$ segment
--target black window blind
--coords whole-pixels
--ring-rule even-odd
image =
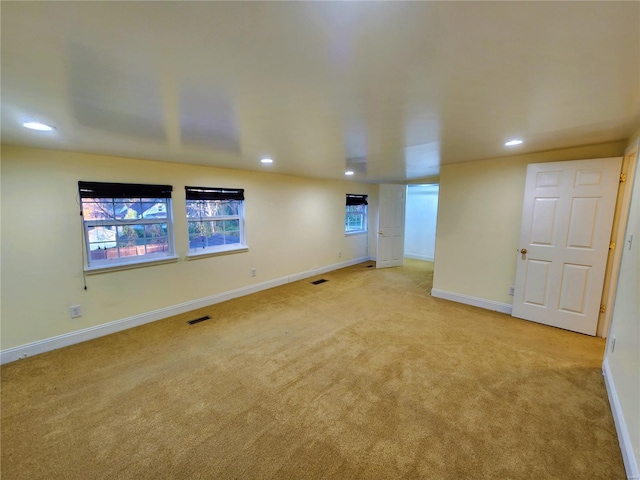
[[[368,201],[367,200],[368,196],[366,195],[347,194],[346,197],[346,204],[347,206],[356,205],[368,205]]]
[[[80,181],[78,183],[80,198],[171,198],[172,189],[172,185],[127,184],[121,183],[88,182]]]
[[[209,187],[200,187],[186,186],[185,188],[187,200],[244,200],[244,189],[219,188]]]

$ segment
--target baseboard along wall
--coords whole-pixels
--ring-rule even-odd
[[[417,254],[405,253],[404,256],[405,258],[419,260],[433,262],[435,257],[422,255]]]
[[[433,288],[432,287],[431,294],[434,297],[452,301],[459,303],[470,305],[511,315],[512,311],[512,305],[500,302],[493,301],[480,298]]]
[[[603,374],[606,388],[620,446],[624,464],[628,480],[640,480],[640,471],[636,460],[627,425],[625,421],[607,358],[605,357],[603,364]]]
[[[335,270],[373,260],[374,258],[367,256],[343,262],[278,278],[187,302],[91,327],[60,335],[0,351],[0,364],[9,363],[24,358],[90,340],[176,315],[261,291],[326,273]]]

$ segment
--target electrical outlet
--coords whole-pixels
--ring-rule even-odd
[[[510,286],[508,292],[509,295],[513,296],[514,294],[515,286]]]
[[[256,276],[256,268],[252,268],[251,271],[251,276],[254,277]]]
[[[74,306],[70,306],[70,317],[73,318],[77,318],[82,316],[82,314],[81,305],[72,305]]]
[[[614,336],[612,336],[611,341],[611,353],[613,353],[615,349],[616,339],[616,337]]]
[[[342,252],[340,252],[342,251],[338,252],[338,258],[342,258]]]

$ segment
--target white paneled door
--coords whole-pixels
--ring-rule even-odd
[[[605,272],[622,159],[618,158],[599,159],[533,164],[528,166],[527,172],[512,315],[521,318],[590,335],[596,335]]]
[[[383,268],[403,265],[404,253],[405,204],[406,204],[406,185],[389,185],[381,184],[380,189],[379,220],[376,268]]]

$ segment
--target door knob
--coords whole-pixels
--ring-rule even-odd
[[[521,254],[525,255],[527,254],[527,250],[526,248],[522,248],[520,251]]]
[[[379,231],[378,233],[379,235],[383,235],[383,231]]]

